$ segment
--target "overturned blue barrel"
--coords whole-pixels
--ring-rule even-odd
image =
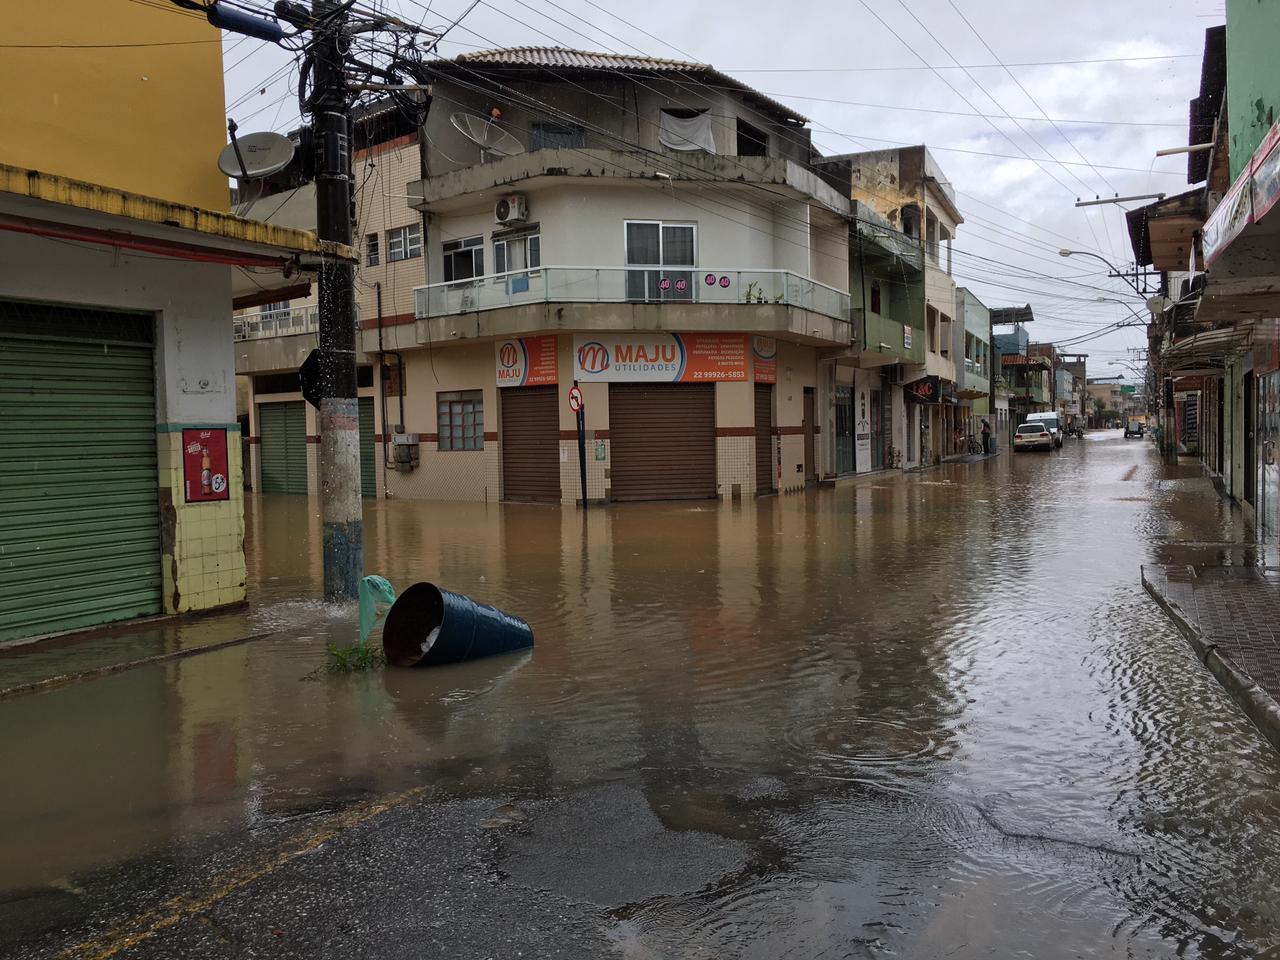
[[[529,648],[534,642],[533,632],[527,622],[520,618],[422,581],[406,589],[395,601],[387,615],[383,629],[383,648],[387,664],[408,667],[442,665]]]

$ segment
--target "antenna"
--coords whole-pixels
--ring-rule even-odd
[[[501,114],[487,118],[466,112],[456,112],[450,116],[450,122],[463,136],[480,147],[482,163],[487,153],[500,157],[509,157],[525,152],[525,147],[515,136],[495,125]]]
[[[264,178],[285,168],[294,156],[295,144],[285,136],[271,132],[252,133],[243,137],[236,138],[234,126],[229,124],[231,142],[221,152],[217,161],[219,170],[228,177],[252,180]]]

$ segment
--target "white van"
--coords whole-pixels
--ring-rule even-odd
[[[1030,413],[1024,420],[1029,423],[1041,423],[1046,425],[1053,437],[1054,446],[1060,448],[1063,444],[1063,433],[1058,413],[1052,412]]]

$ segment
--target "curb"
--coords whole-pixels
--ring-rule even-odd
[[[262,633],[155,655],[131,661],[107,665],[76,673],[58,675],[41,680],[0,689],[0,700],[40,692],[75,682],[114,674],[138,667],[185,658],[228,648],[267,638],[274,634]]]
[[[1140,570],[1141,581],[1146,591],[1167,614],[1187,640],[1201,661],[1219,681],[1237,704],[1276,750],[1280,752],[1280,704],[1258,685],[1226,654],[1214,643],[1208,640],[1182,611],[1179,605],[1161,594],[1159,590],[1145,575],[1145,565]]]

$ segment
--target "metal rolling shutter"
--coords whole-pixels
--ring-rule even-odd
[[[162,586],[151,318],[0,302],[0,545],[0,640],[42,635],[161,612]],[[43,327],[49,332],[38,337],[5,335],[4,328],[16,331]]]
[[[372,397],[363,397],[358,399],[359,411],[359,420],[361,468],[361,480],[362,496],[372,498],[377,496],[376,479],[376,452],[374,402]]]
[[[619,500],[694,499],[716,497],[716,454],[714,384],[611,384],[609,391],[609,431],[611,451],[611,497]]]
[[[773,491],[775,473],[773,459],[772,424],[773,387],[769,384],[756,384],[754,399],[755,451],[756,462],[755,467],[756,489],[758,495],[768,493]]]
[[[264,403],[259,405],[259,424],[261,468],[261,492],[266,493],[307,494],[306,406],[301,400],[281,403]]]
[[[501,439],[504,499],[559,502],[561,498],[559,456],[558,388],[554,386],[507,388],[501,389]]]

